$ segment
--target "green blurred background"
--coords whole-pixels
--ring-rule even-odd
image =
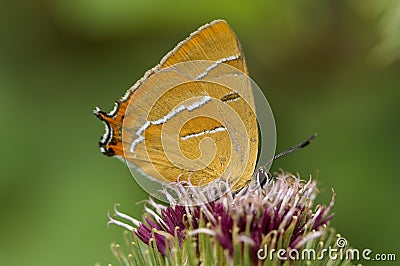
[[[334,187],[337,197],[332,224],[354,247],[371,249],[375,252],[399,253],[399,178],[397,166],[399,162],[400,101],[400,1],[208,1],[185,1],[72,0],[2,1],[0,5],[0,56],[1,174],[0,265],[91,265],[116,261],[108,248],[112,241],[122,242],[122,229],[115,226],[106,227],[106,214],[116,202],[121,204],[121,209],[140,218],[141,206],[134,203],[148,197],[134,181],[125,165],[115,159],[107,158],[100,153],[97,144],[105,128],[91,113],[95,106],[111,111],[114,102],[148,69],[157,64],[161,57],[200,26],[217,18],[226,19],[237,33],[244,48],[251,76],[264,91],[274,112],[277,127],[278,151],[288,148],[315,132],[319,134],[317,140],[305,150],[276,161],[273,165],[274,171],[280,168],[300,174],[306,179],[317,172],[320,185],[319,203],[328,203]]]

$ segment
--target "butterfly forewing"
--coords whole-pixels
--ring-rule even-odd
[[[246,78],[247,70],[243,53],[236,36],[226,21],[217,20],[200,28],[164,57],[158,66],[148,71],[143,78],[136,83],[117,104],[115,110],[108,114],[97,110],[97,114],[105,123],[108,130],[100,143],[102,152],[110,156],[118,156],[124,159],[146,176],[157,180],[171,182],[190,179],[193,185],[205,184],[217,178],[228,178],[235,183],[234,189],[242,187],[251,177],[256,163],[258,144],[258,133],[252,89]]]

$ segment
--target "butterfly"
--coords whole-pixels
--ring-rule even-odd
[[[105,125],[106,131],[99,143],[101,152],[105,155],[122,159],[131,168],[135,169],[137,174],[142,175],[149,179],[164,182],[189,181],[194,185],[203,185],[219,178],[230,180],[234,190],[241,188],[251,179],[256,166],[259,143],[259,132],[255,110],[255,105],[252,87],[247,76],[248,72],[244,55],[238,38],[225,20],[216,20],[201,27],[178,45],[164,57],[158,65],[151,69],[127,91],[123,97],[115,102],[115,107],[109,114],[96,108],[94,113]]]

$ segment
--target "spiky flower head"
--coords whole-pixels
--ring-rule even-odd
[[[113,217],[109,216],[109,224],[116,224],[127,229],[126,239],[131,252],[126,256],[117,244],[112,244],[112,250],[123,265],[269,265],[273,263],[280,265],[323,265],[331,263],[338,265],[353,265],[345,256],[333,258],[323,255],[323,249],[337,246],[335,239],[339,236],[328,225],[333,216],[330,212],[334,204],[335,194],[328,206],[319,205],[313,207],[317,191],[316,182],[312,180],[305,181],[291,174],[282,172],[270,178],[265,172],[259,171],[256,180],[265,180],[264,185],[256,183],[236,193],[231,192],[223,194],[216,200],[204,203],[204,194],[196,194],[188,195],[179,183],[172,185],[172,189],[179,195],[180,203],[165,191],[170,201],[169,205],[158,203],[151,198],[145,202],[143,220],[139,221],[115,209]],[[301,252],[307,249],[315,250],[305,258]]]

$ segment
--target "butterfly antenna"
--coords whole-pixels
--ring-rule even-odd
[[[266,167],[272,163],[275,160],[279,158],[284,156],[301,149],[307,146],[316,138],[317,134],[315,132],[314,134],[302,142],[280,153],[275,155],[265,166]]]
[[[314,134],[302,142],[280,153],[275,155],[272,159],[265,164],[264,168],[265,168],[270,165],[273,161],[279,158],[284,156],[301,149],[309,145],[312,141],[317,135],[315,132]],[[267,171],[266,175],[263,175],[260,179],[259,177],[258,184],[261,185],[263,187],[267,181],[270,176],[270,175]]]

